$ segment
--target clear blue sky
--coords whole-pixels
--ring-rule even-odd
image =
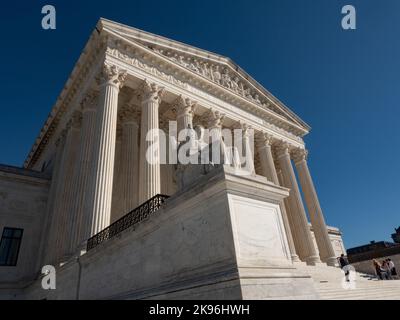
[[[400,226],[399,162],[400,152],[399,118],[400,113],[400,0],[323,0],[207,1],[203,0],[189,1],[36,1],[27,0],[2,3],[0,13],[2,74],[0,78],[1,109],[0,126],[0,163],[21,166],[40,129],[71,71],[99,17],[104,17],[230,57],[313,127],[312,132],[305,140],[310,151],[309,163],[328,224],[339,226],[344,233],[345,245],[349,247],[375,240],[389,240],[394,227]],[[53,4],[57,10],[57,31],[45,31],[41,29],[41,7],[46,4]],[[355,5],[357,12],[357,31],[344,31],[341,27],[341,7],[347,4]]]

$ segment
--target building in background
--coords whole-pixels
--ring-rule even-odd
[[[396,266],[400,267],[400,244],[397,240],[399,239],[400,233],[400,228],[397,228],[395,234],[392,234],[392,237],[395,241],[395,243],[384,241],[372,241],[368,244],[348,249],[347,251],[349,262],[355,267],[357,271],[366,273],[371,274],[375,274],[375,271],[372,262],[373,259],[382,260],[389,258],[394,262]]]
[[[395,228],[395,233],[391,235],[392,238],[394,242],[400,244],[400,226],[399,228]]]

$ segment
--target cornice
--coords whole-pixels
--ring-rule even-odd
[[[19,180],[30,181],[33,183],[37,183],[48,184],[51,177],[50,175],[42,172],[39,172],[11,166],[3,165],[0,164],[0,178],[10,178],[10,179],[15,181],[17,179]]]

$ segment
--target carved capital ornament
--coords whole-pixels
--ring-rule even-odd
[[[271,147],[274,141],[274,139],[273,135],[270,134],[265,132],[259,132],[261,133],[257,134],[256,139],[257,142],[260,147]]]
[[[97,81],[100,86],[105,85],[112,85],[118,87],[118,89],[122,88],[125,82],[127,75],[127,74],[126,70],[122,70],[118,67],[114,65],[104,64],[100,73],[98,77],[97,76]]]
[[[153,100],[159,103],[161,102],[161,99],[164,93],[164,88],[159,86],[158,84],[149,82],[146,78],[146,80],[144,80],[142,85],[139,90],[139,98],[141,98],[142,102],[146,102],[149,100]]]
[[[211,109],[210,109],[207,114],[207,120],[209,128],[222,128],[223,122],[225,118],[225,114],[223,114],[217,110]]]
[[[180,116],[187,115],[192,115],[193,117],[197,104],[197,102],[193,101],[189,98],[183,97],[181,94],[176,100],[173,105],[178,117]]]
[[[296,149],[293,153],[293,159],[296,164],[301,162],[303,161],[307,161],[308,155],[308,151],[304,149]]]

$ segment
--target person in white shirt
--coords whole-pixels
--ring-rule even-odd
[[[397,276],[397,271],[395,267],[395,265],[391,259],[389,258],[387,259],[389,268],[392,276]]]

